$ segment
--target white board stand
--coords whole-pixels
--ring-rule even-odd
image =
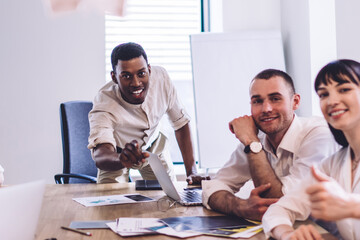
[[[228,123],[236,117],[246,114],[250,114],[250,100],[248,91],[250,82],[256,74],[265,69],[270,68],[285,70],[284,56],[280,32],[276,31],[245,31],[247,32],[227,33],[203,33],[190,36],[192,60],[194,91],[198,143],[199,149],[199,158],[200,168],[219,168],[227,161],[239,142],[229,130]]]

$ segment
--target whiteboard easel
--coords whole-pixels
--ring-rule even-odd
[[[194,93],[199,155],[200,168],[218,168],[228,161],[232,152],[234,151],[239,142],[229,130],[228,123],[236,117],[246,114],[250,114],[249,84],[256,74],[265,69],[270,68],[285,70],[284,56],[280,31],[246,31],[246,32],[230,33],[203,33],[190,36],[192,59]]]

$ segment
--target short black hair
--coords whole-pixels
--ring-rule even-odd
[[[148,61],[146,53],[142,46],[136,43],[132,42],[131,42],[120,44],[114,48],[111,54],[111,58],[112,68],[115,73],[116,71],[116,64],[117,66],[119,60],[125,61],[142,56],[143,56],[147,64],[149,62]]]
[[[321,84],[328,85],[332,81],[336,82],[341,83],[351,82],[359,86],[360,84],[360,63],[356,61],[348,59],[342,59],[334,61],[329,63],[322,68],[317,75],[315,79],[314,87],[317,92]],[[335,139],[338,143],[344,147],[348,147],[348,142],[343,132],[340,130],[334,128],[329,124],[330,129]]]
[[[277,76],[282,77],[289,86],[292,94],[295,94],[295,89],[293,81],[291,77],[286,72],[276,69],[265,69],[256,75],[252,81],[256,80],[257,79],[263,79],[267,80],[273,77]]]

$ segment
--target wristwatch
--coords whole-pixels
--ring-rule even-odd
[[[254,142],[256,141],[252,142],[251,141],[250,145],[245,146],[244,151],[245,153],[249,153],[250,151],[254,153],[258,153],[262,150],[262,146],[261,142]]]

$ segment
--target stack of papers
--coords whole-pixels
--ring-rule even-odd
[[[162,234],[176,237],[183,238],[201,235],[201,233],[182,232],[178,232],[169,227],[162,222],[156,218],[120,218],[115,221],[117,222],[107,223],[110,229],[121,236],[133,236],[153,234]]]
[[[148,228],[153,227],[159,227],[164,225],[155,218],[118,218],[115,222],[107,223],[107,224],[110,228],[110,229],[121,236],[133,236],[142,235],[153,234],[157,234],[157,233],[153,231],[148,229]]]
[[[202,216],[200,217],[196,216],[194,217],[180,217],[159,219],[155,218],[120,218],[116,220],[116,222],[107,223],[111,230],[122,236],[134,236],[152,234],[162,234],[175,237],[184,238],[202,235],[208,235],[235,238],[249,238],[262,231],[262,226],[255,222],[251,222],[244,219],[228,216]]]
[[[258,233],[262,231],[262,227],[259,222],[249,221],[245,219],[233,216],[196,216],[192,217],[179,217],[165,218],[160,220],[165,223],[169,226],[177,231],[188,231],[195,232],[207,235],[211,235],[234,238],[249,238]]]
[[[262,231],[262,227],[263,226],[260,225],[256,226],[251,226],[240,228],[224,228],[212,229],[208,229],[200,230],[203,234],[208,235],[224,237],[235,238],[249,238]]]

